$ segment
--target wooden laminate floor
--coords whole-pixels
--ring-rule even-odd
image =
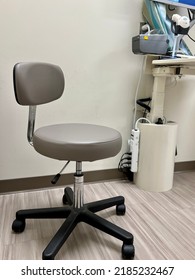
[[[195,172],[187,172],[175,174],[173,189],[167,192],[162,193],[146,192],[139,189],[128,181],[123,180],[121,181],[105,182],[89,184],[85,185],[85,201],[87,202],[119,195],[124,195],[126,200],[126,212],[125,216],[116,216],[115,211],[115,207],[99,212],[101,216],[131,232],[134,236],[134,243],[136,252],[135,259],[140,260],[162,259],[167,260],[177,259],[184,260],[195,260]],[[62,220],[28,220],[25,231],[20,234],[13,233],[11,229],[12,222],[15,217],[15,212],[20,209],[54,206],[61,206],[62,202],[63,188],[53,189],[29,192],[0,195],[0,211],[1,215],[0,224],[0,260],[33,259],[41,259],[42,252],[50,240],[62,223]],[[80,223],[73,232],[57,255],[55,259],[67,259],[71,260],[84,259],[98,260],[109,259],[121,259],[121,248],[122,242],[85,224]]]

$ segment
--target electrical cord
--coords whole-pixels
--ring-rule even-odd
[[[146,56],[144,57],[143,58],[141,65],[141,69],[137,85],[135,94],[134,105],[134,111],[133,122],[133,126],[134,126],[136,118],[137,110],[137,98],[139,91],[141,83],[142,78],[143,76],[144,70],[144,66],[146,62]]]
[[[143,117],[146,118],[147,116],[147,114],[148,110],[146,108],[143,113]],[[150,104],[152,100],[152,98],[149,102],[148,100],[147,106],[149,106],[150,107],[150,111],[151,110]]]
[[[124,153],[121,157],[121,158],[118,165],[118,169],[119,171],[123,171],[124,165],[126,166],[131,164],[131,153]]]
[[[151,108],[148,104],[150,104],[150,103],[152,99],[149,97],[147,98],[138,99],[136,102],[138,105],[144,108],[145,108],[145,114],[146,112],[146,111],[150,112]],[[147,104],[144,103],[147,102],[149,103]]]
[[[121,157],[121,158],[118,165],[118,171],[123,173],[130,181],[133,181],[133,174],[130,169],[131,167],[131,153],[124,153]]]
[[[141,117],[141,118],[138,119],[135,124],[135,130],[138,130],[138,123],[143,120],[148,123],[151,123],[149,119]]]
[[[188,13],[188,16],[191,22],[192,19],[191,13],[190,9],[187,9]]]
[[[195,38],[194,40],[188,33],[187,36],[194,42],[195,42]]]

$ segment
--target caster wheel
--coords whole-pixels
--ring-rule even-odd
[[[64,205],[68,205],[68,201],[66,195],[67,194],[64,194],[62,200],[62,201]]]
[[[133,245],[125,244],[123,244],[122,249],[122,255],[123,259],[129,259],[129,260],[134,258],[135,254],[135,249]]]
[[[116,208],[116,214],[119,215],[124,215],[126,211],[126,207],[125,204],[120,204],[122,205],[117,205]]]
[[[26,223],[25,224],[25,220],[17,220],[16,218],[12,224],[12,230],[16,233],[20,233],[24,231]]]
[[[62,200],[63,204],[66,205],[72,205],[73,203],[73,194],[71,188],[67,187],[64,189],[64,194]]]

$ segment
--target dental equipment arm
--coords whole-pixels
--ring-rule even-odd
[[[171,29],[175,36],[174,41],[172,54],[172,58],[174,58],[176,55],[178,48],[179,50],[179,45],[182,38],[184,35],[188,34],[188,32],[190,28],[190,19],[186,16],[181,16],[178,14],[173,14],[172,19]],[[183,36],[181,36],[182,34]]]

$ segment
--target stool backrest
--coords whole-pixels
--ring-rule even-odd
[[[65,84],[64,74],[59,66],[47,63],[33,62],[25,62],[21,63],[17,63],[14,67],[14,71],[13,75],[14,79],[14,89],[17,102],[21,105],[27,105],[31,106],[34,105],[38,105],[50,102],[55,100],[61,97],[63,93]]]

